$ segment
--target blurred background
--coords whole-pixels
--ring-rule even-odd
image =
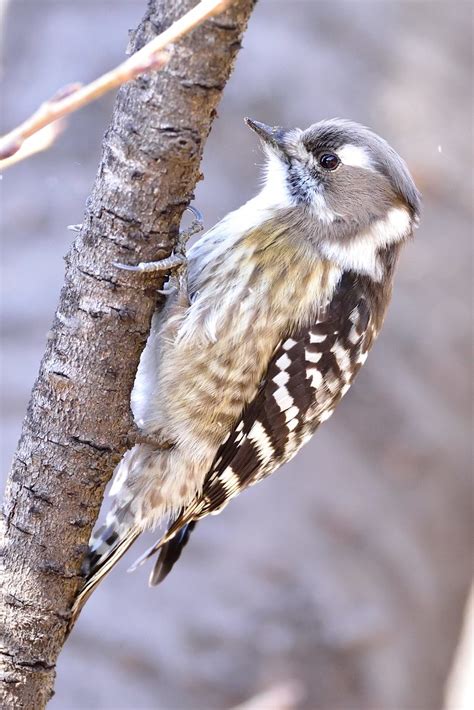
[[[366,123],[389,140],[406,159],[424,196],[424,216],[415,240],[404,251],[385,329],[356,383],[335,414],[305,449],[276,476],[237,499],[220,515],[200,524],[172,575],[157,589],[147,588],[147,571],[124,572],[140,549],[136,547],[91,598],[61,656],[52,710],[225,710],[274,687],[273,694],[244,707],[310,710],[458,710],[469,707],[464,686],[473,641],[463,623],[473,563],[470,413],[472,142],[472,6],[471,2],[356,0],[259,0],[206,148],[196,200],[208,226],[256,193],[262,154],[241,119],[247,115],[269,123],[304,127],[324,117],[342,116]],[[111,116],[113,97],[108,97],[71,116],[66,130],[51,149],[9,169],[2,177],[2,364],[2,472],[7,473],[63,279],[63,258],[74,236],[65,227],[80,221],[100,157],[101,138]],[[123,59],[128,29],[136,27],[145,11],[145,0],[19,0],[3,6],[2,131],[11,128],[66,82],[91,80]],[[463,653],[456,653],[464,627]]]

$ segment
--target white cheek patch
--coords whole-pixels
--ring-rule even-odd
[[[406,208],[400,207],[394,207],[389,210],[385,219],[377,222],[374,230],[382,244],[385,245],[399,240],[407,235],[410,228],[410,216]]]
[[[374,169],[368,152],[366,149],[360,146],[356,146],[351,144],[346,144],[336,151],[335,151],[343,164],[346,165],[370,170]]]
[[[326,242],[320,248],[325,257],[341,266],[343,270],[352,270],[368,274],[377,281],[382,277],[382,268],[378,256],[378,251],[383,248],[399,241],[408,235],[411,224],[410,215],[405,207],[394,207],[389,210],[385,218],[376,221],[369,229],[350,240],[347,244]]]

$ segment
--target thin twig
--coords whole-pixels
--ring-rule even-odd
[[[4,170],[33,155],[48,149],[56,140],[66,127],[66,119],[59,119],[46,126],[24,141],[19,150],[9,157],[0,161],[1,170]]]
[[[45,102],[25,121],[0,139],[0,170],[4,167],[3,160],[11,157],[19,150],[27,139],[54,121],[81,108],[109,91],[146,72],[163,68],[169,60],[169,53],[165,49],[209,18],[219,14],[235,0],[201,0],[201,2],[180,18],[167,29],[118,66],[85,86],[77,83],[66,86]]]

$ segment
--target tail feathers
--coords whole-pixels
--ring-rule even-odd
[[[198,522],[192,521],[182,527],[180,531],[172,538],[166,542],[162,542],[160,553],[149,579],[149,584],[153,586],[157,585],[164,580],[180,557],[182,552],[188,541],[192,531]]]
[[[84,604],[99,583],[126,552],[142,531],[142,526],[136,524],[132,506],[133,496],[122,479],[120,486],[120,496],[117,496],[114,505],[107,515],[105,524],[92,533],[89,545],[89,549],[83,563],[82,571],[85,578],[85,582],[74,603],[69,630],[72,628]],[[120,473],[126,457],[124,457],[118,467],[116,473]]]
[[[147,487],[140,489],[138,503],[136,486],[137,478],[144,466],[157,456],[158,453],[143,445],[137,445],[126,453],[117,467],[111,492],[115,500],[103,526],[93,533],[83,567],[85,582],[76,599],[72,611],[69,631],[73,626],[84,604],[96,587],[137,538],[145,527],[142,508],[147,502]],[[183,549],[195,524],[190,516],[195,512],[195,506],[186,509],[186,517],[181,513],[170,526],[164,536],[134,564],[133,569],[162,548],[160,556],[150,577],[150,584],[155,585],[164,579],[180,556]],[[157,513],[157,523],[160,518]],[[163,517],[167,510],[163,510]]]
[[[82,571],[85,578],[85,582],[76,599],[73,607],[69,629],[71,629],[83,605],[98,584],[125,553],[143,530],[142,515],[140,515],[140,500],[137,508],[136,500],[137,490],[137,479],[143,470],[159,454],[149,447],[140,444],[135,446],[125,454],[115,470],[113,483],[110,492],[114,499],[114,503],[106,518],[105,524],[92,534],[87,555],[84,561]]]
[[[144,553],[129,567],[128,572],[134,572],[139,567],[156,554],[162,547],[176,536],[185,525],[184,523],[176,527],[174,522],[167,530],[165,534],[160,538],[150,547],[146,549]]]
[[[126,533],[123,538],[119,539],[114,546],[107,546],[107,552],[98,553],[91,548],[86,558],[85,566],[87,570],[87,577],[84,585],[75,600],[72,610],[68,630],[68,634],[73,626],[83,606],[98,584],[103,579],[116,563],[125,553],[142,532],[141,528],[137,526],[133,526]]]
[[[141,533],[142,529],[137,526],[133,526],[128,530],[124,536],[117,540],[116,544],[108,547],[106,554],[100,555],[91,548],[87,557],[87,561],[89,564],[89,570],[84,589],[92,590],[111,569],[125,553]]]
[[[103,525],[93,532],[89,544],[89,551],[84,561],[83,572],[86,578],[92,578],[95,572],[101,569],[115,553],[116,549],[122,546],[122,542],[128,539],[132,530],[137,526],[137,514],[131,482],[136,474],[140,471],[150,451],[145,447],[138,445],[125,454],[116,468],[111,489],[109,494],[114,500]],[[108,563],[106,568],[110,569]]]
[[[131,527],[122,538],[118,537],[117,530],[105,525],[99,538],[100,529],[94,537],[94,541],[90,549],[85,562],[87,578],[74,603],[68,628],[68,635],[74,625],[83,606],[96,587],[118,561],[126,552],[143,530],[137,526]],[[149,579],[149,584],[154,587],[164,580],[180,557],[197,522],[192,520],[176,532],[173,532],[171,539],[167,534],[142,555],[134,564],[130,570],[134,569],[159,550],[160,553]]]

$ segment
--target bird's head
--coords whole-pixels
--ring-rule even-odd
[[[246,123],[261,138],[267,157],[264,191],[268,200],[273,200],[276,208],[301,208],[314,220],[322,246],[328,253],[339,246],[347,248],[352,240],[371,240],[381,247],[403,240],[411,234],[420,212],[420,196],[404,161],[386,141],[364,126],[342,119],[327,120],[314,124],[305,130],[272,127],[247,118]]]

